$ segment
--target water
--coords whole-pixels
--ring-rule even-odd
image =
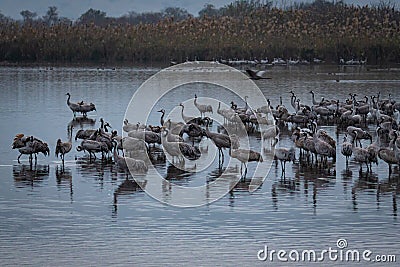
[[[335,167],[330,172],[307,168],[288,162],[286,178],[282,180],[280,167],[273,165],[263,185],[253,193],[248,192],[248,183],[239,183],[231,193],[211,204],[196,208],[179,208],[161,204],[125,179],[125,174],[118,172],[115,165],[97,160],[92,162],[82,153],[75,150],[79,142],[73,142],[73,151],[66,155],[65,170],[54,154],[56,139],[68,139],[68,125],[74,125],[73,134],[82,127],[91,128],[99,126],[99,118],[103,117],[120,132],[126,107],[135,90],[148,78],[159,70],[155,68],[120,68],[116,70],[59,67],[51,70],[40,68],[11,68],[1,67],[0,72],[0,115],[2,127],[0,133],[0,256],[3,265],[71,265],[99,265],[170,266],[183,265],[220,266],[243,265],[247,266],[272,264],[285,265],[279,262],[262,262],[257,260],[257,252],[266,245],[271,249],[299,250],[306,249],[322,250],[331,247],[336,248],[336,241],[340,238],[347,239],[349,249],[372,250],[373,254],[399,254],[399,227],[397,205],[400,172],[397,166],[390,180],[387,165],[381,161],[373,169],[372,174],[359,173],[357,164],[351,161],[347,171],[344,158],[339,154]],[[351,91],[359,96],[380,93],[386,97],[390,93],[396,98],[395,90],[399,87],[398,72],[377,71],[353,67],[341,69],[336,67],[302,67],[282,68],[278,67],[271,70],[271,79],[256,82],[274,106],[279,103],[279,95],[291,112],[289,91],[293,90],[303,102],[311,104],[310,90],[314,90],[318,97],[345,99]],[[19,153],[11,148],[12,138],[18,133],[32,134],[48,142],[51,152],[50,157],[39,156],[37,166],[31,168],[25,156],[19,165],[16,159]],[[213,164],[208,173],[184,173],[161,162],[156,168],[177,185],[199,186],[217,175],[217,167]],[[67,92],[71,93],[73,101],[83,100],[96,103],[97,112],[89,115],[85,125],[72,121],[72,114],[65,102]],[[191,97],[195,91],[201,96],[222,97],[216,90],[208,92],[199,85],[192,85],[182,99]],[[321,126],[341,144],[344,134],[334,126]],[[170,93],[158,104],[172,110],[168,103],[177,103],[177,93]],[[159,186],[164,200],[168,200],[175,191],[164,184]],[[281,137],[279,146],[293,145],[285,132]],[[160,113],[150,117],[152,123],[158,125]],[[325,264],[340,265],[344,263],[325,260]],[[251,137],[251,145],[257,145],[256,137]],[[187,113],[196,112],[188,104]],[[212,154],[212,144],[204,143]],[[251,174],[255,165],[249,164]]]

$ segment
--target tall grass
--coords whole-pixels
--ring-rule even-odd
[[[275,57],[311,59],[317,57],[336,62],[342,57],[346,59],[357,58],[367,58],[370,64],[383,64],[400,61],[400,11],[386,6],[357,7],[340,4],[325,5],[322,9],[312,5],[305,8],[280,8],[264,5],[258,5],[246,11],[209,17],[205,16],[196,18],[191,16],[179,21],[169,18],[162,19],[156,23],[138,24],[121,23],[121,20],[109,20],[107,24],[99,26],[93,23],[80,23],[47,25],[39,23],[21,23],[10,20],[0,22],[0,61],[19,62],[99,62],[110,63],[121,62],[130,63],[169,62],[170,60],[183,61],[188,58],[206,60],[225,58],[271,58]],[[234,10],[234,6],[229,10]]]

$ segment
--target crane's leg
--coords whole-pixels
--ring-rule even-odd
[[[17,159],[18,163],[20,163],[20,158],[22,155],[22,154],[21,152]]]

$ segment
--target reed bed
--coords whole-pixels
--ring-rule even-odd
[[[63,62],[142,63],[178,61],[189,59],[210,60],[242,58],[248,59],[255,58],[259,59],[279,57],[288,58],[300,58],[310,60],[315,57],[321,58],[328,62],[338,62],[340,58],[350,59],[355,58],[368,58],[368,64],[384,64],[400,62],[400,12],[396,8],[373,6],[351,6],[341,3],[328,5],[318,8],[311,6],[307,8],[278,8],[260,4],[254,8],[212,16],[192,17],[178,21],[171,18],[165,18],[155,23],[130,24],[118,19],[108,19],[107,24],[85,23],[62,23],[51,25],[36,23],[22,23],[11,20],[3,20],[0,24],[0,61],[13,62]]]

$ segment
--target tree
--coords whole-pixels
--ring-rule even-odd
[[[37,17],[37,13],[36,12],[32,12],[28,10],[24,10],[20,12],[20,14],[23,18],[24,23],[29,23],[33,22],[34,18]]]
[[[185,9],[177,7],[169,7],[163,10],[164,17],[169,18],[173,18],[175,22],[176,21],[180,21],[186,19],[192,15]]]
[[[77,21],[78,24],[86,24],[93,23],[97,25],[103,25],[107,23],[106,12],[101,11],[99,10],[95,10],[91,8],[90,9],[79,17]]]
[[[7,23],[11,21],[13,20],[11,18],[6,16],[2,13],[0,11],[0,23]]]
[[[49,26],[51,26],[58,22],[58,16],[57,7],[55,6],[50,6],[47,11],[45,16],[43,16],[43,21]]]
[[[214,5],[207,3],[204,7],[204,8],[199,11],[199,17],[205,17],[203,16],[213,17],[218,16],[218,9],[216,9]]]

